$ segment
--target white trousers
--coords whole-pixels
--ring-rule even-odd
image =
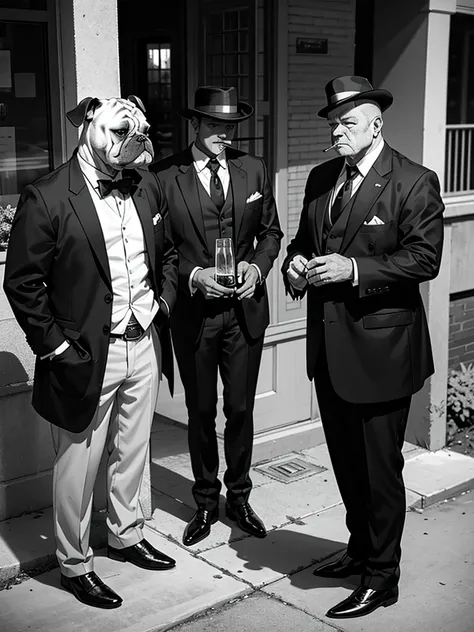
[[[93,553],[89,544],[94,486],[103,451],[107,449],[108,544],[116,548],[123,548],[135,545],[143,539],[142,530],[144,519],[139,500],[140,486],[146,462],[151,429],[161,374],[161,346],[153,324],[138,341],[111,339],[103,384],[98,406],[92,421],[86,430],[78,434],[53,426],[53,441],[56,452],[53,473],[53,508],[55,525],[56,553],[61,571],[68,578],[93,571]]]

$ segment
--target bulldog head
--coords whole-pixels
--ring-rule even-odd
[[[79,150],[87,160],[91,160],[100,169],[104,171],[139,168],[152,162],[154,155],[152,144],[148,136],[149,125],[144,115],[145,109],[141,100],[137,97],[132,95],[126,99],[120,98],[101,99],[89,97],[82,100],[75,109],[67,113],[69,120],[77,127],[84,126],[79,141]]]

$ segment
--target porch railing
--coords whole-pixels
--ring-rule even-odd
[[[474,124],[450,124],[446,126],[446,151],[445,174],[445,194],[474,194]]]

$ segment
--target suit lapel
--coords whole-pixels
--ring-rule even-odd
[[[178,168],[179,172],[175,179],[180,190],[185,204],[189,213],[192,222],[203,244],[207,247],[204,223],[197,186],[195,170],[193,164],[193,158],[190,147],[183,154],[183,158]]]
[[[350,213],[339,253],[343,254],[352,241],[357,232],[365,220],[369,215],[375,203],[385,188],[389,181],[392,168],[392,149],[385,143],[384,148],[365,178],[356,194],[353,206]]]
[[[228,164],[230,176],[230,185],[232,189],[234,208],[235,236],[235,240],[237,240],[241,226],[245,210],[247,195],[247,173],[242,167],[242,161],[238,158],[228,158]]]
[[[156,278],[155,272],[156,262],[155,258],[156,256],[154,238],[154,229],[151,209],[147,192],[144,188],[139,185],[133,196],[133,200],[142,225],[146,248],[148,252],[150,265],[153,273],[153,278]]]
[[[110,270],[102,229],[91,197],[83,175],[80,169],[76,155],[74,154],[70,162],[69,173],[69,187],[72,194],[69,199],[74,210],[82,226],[98,264],[99,269],[109,288],[112,289]]]

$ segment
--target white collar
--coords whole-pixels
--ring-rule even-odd
[[[356,165],[361,175],[361,176],[365,178],[372,167],[381,153],[385,144],[383,140],[377,147],[371,149],[367,154],[366,153]]]
[[[79,163],[80,168],[82,172],[85,177],[89,182],[94,189],[98,189],[98,180],[118,180],[122,178],[122,171],[118,171],[118,172],[114,178],[107,174],[101,171],[96,167],[88,162],[78,153],[77,155]]]
[[[191,149],[193,155],[194,165],[198,173],[202,171],[206,168],[210,158],[196,146],[194,142]],[[225,154],[225,150],[224,150],[216,156],[221,168],[227,169],[227,162]]]

